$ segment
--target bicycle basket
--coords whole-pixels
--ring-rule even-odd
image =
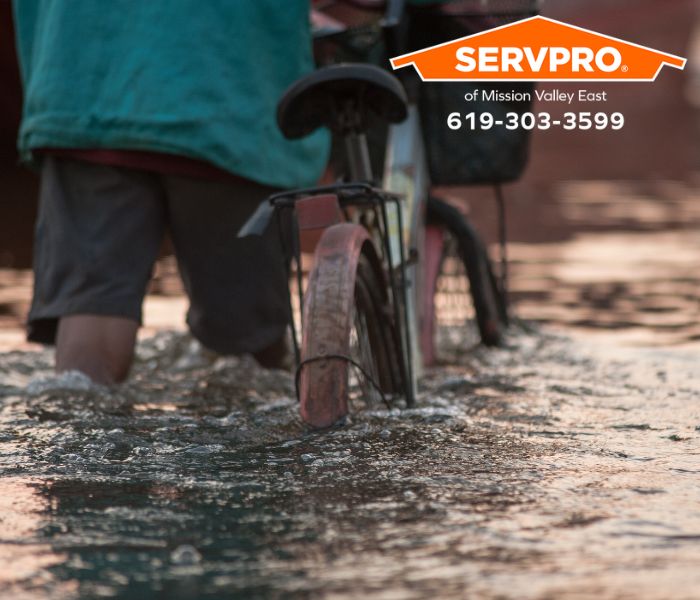
[[[473,90],[525,93],[532,97],[535,84],[528,82],[509,83],[425,82],[420,84],[418,100],[425,140],[431,180],[434,185],[461,185],[510,182],[520,177],[527,163],[530,132],[520,128],[511,131],[503,127],[494,127],[490,130],[454,131],[447,126],[447,116],[454,112],[462,114],[474,112],[478,123],[481,113],[491,113],[495,120],[505,121],[507,113],[523,113],[531,110],[531,102],[505,102],[481,100],[466,104],[464,95]],[[442,43],[534,16],[538,13],[539,0],[460,0],[441,4],[410,7],[408,27],[408,52]]]

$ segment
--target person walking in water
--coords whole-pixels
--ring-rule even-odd
[[[264,198],[277,189],[314,184],[324,167],[329,140],[323,132],[299,141],[284,140],[275,123],[275,104],[288,84],[313,68],[308,0],[286,2],[282,11],[278,0],[150,0],[146,2],[115,0],[107,4],[91,1],[14,0],[14,14],[24,100],[18,144],[22,159],[39,167],[41,180],[34,258],[35,283],[28,323],[28,340],[56,346],[56,370],[80,370],[99,383],[115,383],[127,378],[142,317],[142,301],[166,230],[170,235],[189,302],[188,329],[206,347],[220,354],[252,353],[266,367],[280,364],[286,351],[285,334],[288,317],[286,268],[275,227],[262,237],[237,239],[236,232]]]

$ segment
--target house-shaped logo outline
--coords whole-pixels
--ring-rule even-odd
[[[551,18],[539,15],[445,42],[419,50],[410,52],[390,59],[391,66],[395,70],[409,66],[414,67],[423,81],[436,81],[453,82],[457,81],[510,82],[536,81],[543,82],[574,82],[578,81],[595,82],[654,82],[665,65],[676,69],[683,70],[687,62],[685,58],[590,30],[556,20]],[[459,43],[489,36],[499,31],[520,27],[534,21],[545,21],[564,28],[576,30],[599,39],[605,39],[625,46],[643,50],[659,58],[659,65],[653,77],[636,78],[632,77],[612,77],[596,78],[594,73],[587,73],[580,76],[563,78],[549,77],[523,77],[493,76],[487,77],[481,76],[477,73],[461,73],[455,69],[456,77],[440,78],[425,76],[421,70],[415,57],[426,55],[438,48],[453,45],[457,48]]]

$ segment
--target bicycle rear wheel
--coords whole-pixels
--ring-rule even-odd
[[[320,428],[333,425],[353,410],[390,402],[403,388],[399,340],[379,261],[365,229],[356,225],[345,223],[328,228],[319,242],[304,301],[304,320],[299,377],[300,412],[303,420],[312,426]]]
[[[424,250],[426,281],[424,291],[421,330],[421,348],[426,366],[436,362],[440,348],[454,354],[471,343],[482,343],[488,346],[500,345],[507,322],[507,311],[496,281],[486,249],[476,232],[456,208],[438,198],[430,198],[427,205],[427,221]]]

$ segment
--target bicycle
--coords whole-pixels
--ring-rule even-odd
[[[435,362],[439,318],[436,298],[453,292],[443,290],[445,281],[467,280],[481,341],[488,345],[498,345],[508,320],[504,288],[498,283],[482,241],[458,209],[430,194],[429,171],[416,97],[417,82],[399,78],[372,64],[350,64],[327,65],[295,82],[284,94],[278,105],[278,125],[287,139],[298,139],[324,126],[344,141],[349,176],[341,183],[278,193],[266,200],[238,235],[260,234],[275,219],[290,262],[294,267],[298,320],[294,315],[294,293],[290,290],[289,317],[296,362],[295,383],[302,419],[315,428],[329,427],[347,416],[350,404],[362,401],[372,405],[379,399],[390,408],[401,397],[407,407],[414,406],[420,369]],[[368,126],[373,119],[389,124],[382,186],[377,186],[367,139]],[[399,29],[406,11],[402,0],[388,0],[380,34],[394,55],[401,52]],[[302,255],[311,253],[314,258],[304,287]],[[366,9],[372,0],[343,0]],[[284,222],[293,221],[291,240],[285,233]],[[455,295],[464,300],[468,289],[462,286]],[[324,34],[336,38],[343,30]]]

